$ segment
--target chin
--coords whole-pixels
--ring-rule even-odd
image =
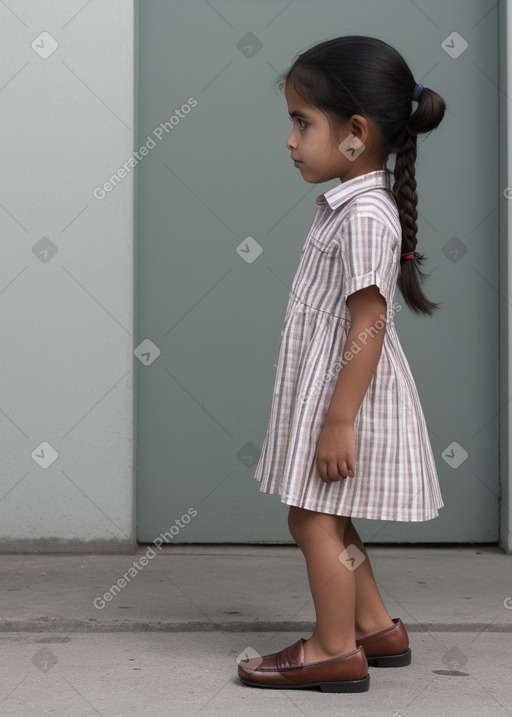
[[[317,184],[322,182],[326,180],[324,180],[315,176],[314,174],[310,172],[306,169],[300,168],[300,172],[302,177],[307,183]]]
[[[307,182],[313,184],[321,184],[326,182],[333,178],[332,176],[320,175],[311,170],[301,168],[300,170],[303,179]]]

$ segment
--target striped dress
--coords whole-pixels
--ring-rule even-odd
[[[290,292],[282,330],[268,427],[254,476],[263,492],[278,494],[283,503],[319,512],[362,518],[398,521],[423,521],[435,518],[443,504],[435,463],[424,416],[412,374],[398,337],[393,317],[404,306],[394,301],[401,256],[401,230],[397,206],[391,191],[391,172],[387,169],[369,172],[342,183],[316,198],[316,212],[302,251]],[[346,299],[354,292],[375,283],[387,302],[385,335],[378,365],[355,418],[356,460],[354,476],[338,482],[324,483],[316,471],[316,448],[339,372],[347,361],[358,352],[359,339],[349,347],[346,342],[351,321]]]

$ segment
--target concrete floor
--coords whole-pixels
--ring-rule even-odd
[[[444,715],[498,717],[512,714],[511,656],[512,652],[512,558],[496,548],[369,548],[369,552],[384,599],[392,616],[401,616],[409,631],[413,657],[411,667],[392,669],[370,668],[370,691],[359,695],[324,694],[316,690],[264,690],[241,685],[236,674],[236,657],[250,646],[260,654],[274,652],[311,633],[314,617],[303,558],[297,547],[185,547],[173,546],[140,563],[148,548],[142,546],[134,556],[1,555],[0,614],[0,715],[114,716],[209,715],[355,715],[397,717]],[[129,578],[122,589],[110,590],[125,573]]]

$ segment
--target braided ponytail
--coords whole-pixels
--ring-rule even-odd
[[[402,254],[416,251],[418,227],[416,223],[418,215],[417,208],[418,198],[416,193],[415,164],[417,153],[417,132],[427,132],[437,127],[443,117],[446,107],[443,99],[430,89],[424,87],[418,100],[418,108],[409,120],[405,128],[405,139],[396,154],[393,191],[399,214],[402,231]],[[426,257],[422,254],[417,252],[414,260],[406,259],[401,255],[401,266],[398,278],[398,286],[407,305],[416,313],[424,313],[431,315],[440,305],[429,300],[422,291],[421,282],[427,275],[419,269]]]

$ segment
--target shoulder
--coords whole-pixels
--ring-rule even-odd
[[[348,229],[352,226],[357,225],[360,220],[364,219],[367,229],[383,230],[401,240],[401,228],[398,210],[395,200],[388,192],[380,190],[371,190],[360,194],[346,204],[340,216],[340,228]]]
[[[376,192],[370,197],[368,192],[353,199],[344,209],[340,216],[335,238],[336,243],[340,245],[342,254],[365,253],[369,251],[371,253],[387,251],[393,254],[400,250],[402,242],[402,233],[397,209],[387,198]]]

